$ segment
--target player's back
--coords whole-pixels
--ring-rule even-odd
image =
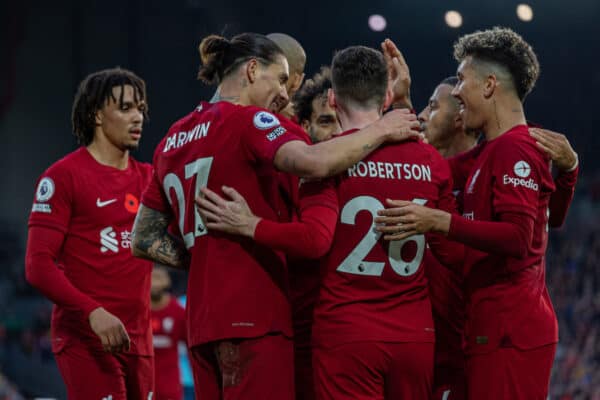
[[[154,164],[156,176],[171,206],[185,244],[192,255],[188,288],[188,326],[190,346],[228,337],[256,337],[272,331],[291,335],[289,308],[287,297],[287,273],[283,255],[245,238],[207,231],[194,205],[194,199],[200,188],[206,186],[220,193],[223,185],[233,187],[246,198],[250,207],[256,214],[272,220],[278,220],[278,203],[275,175],[272,160],[278,147],[287,140],[286,129],[281,127],[276,117],[256,107],[244,107],[225,102],[215,104],[203,103],[194,111],[174,124],[155,152]]]
[[[314,339],[317,345],[325,345],[336,342],[375,341],[400,342],[410,341],[433,342],[434,330],[423,265],[423,256],[426,244],[424,236],[420,235],[401,241],[386,242],[374,228],[373,220],[386,205],[385,200],[390,198],[411,201],[433,207],[441,206],[444,201],[451,200],[451,177],[447,164],[431,146],[417,141],[412,141],[401,144],[382,147],[341,175],[337,184],[338,203],[340,208],[340,214],[331,251],[323,262],[320,298],[315,315]]]

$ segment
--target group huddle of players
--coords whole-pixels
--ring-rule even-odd
[[[92,73],[81,83],[73,105],[73,131],[83,146],[52,165],[39,179],[30,218],[26,260],[26,279],[56,304],[52,319],[52,347],[70,399],[170,399],[182,396],[168,388],[179,384],[172,365],[154,364],[150,310],[151,262],[189,271],[186,312],[186,334],[197,399],[436,399],[546,399],[558,335],[556,318],[545,284],[545,257],[548,229],[563,224],[572,198],[578,172],[577,156],[563,135],[527,125],[523,103],[539,76],[539,64],[531,46],[509,28],[495,28],[462,36],[453,47],[458,66],[456,77],[444,79],[435,89],[426,107],[416,116],[410,97],[410,68],[393,42],[386,38],[380,50],[355,45],[337,52],[330,65],[303,83],[306,57],[301,45],[288,35],[244,33],[229,39],[213,35],[204,38],[199,47],[201,63],[198,79],[218,86],[214,96],[174,123],[155,150],[152,166],[135,161],[128,153],[138,146],[147,111],[145,82],[133,73],[119,68]],[[153,330],[173,330],[172,319]],[[171,303],[154,299],[161,308]]]

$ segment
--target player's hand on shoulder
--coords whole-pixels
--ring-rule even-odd
[[[532,137],[536,140],[537,144],[552,160],[557,169],[561,171],[569,171],[574,169],[578,163],[578,155],[573,149],[565,135],[545,129],[537,128],[529,128],[529,131]]]
[[[104,350],[113,353],[124,351],[128,351],[130,348],[130,339],[122,322],[117,317],[101,307],[98,307],[89,314],[89,321],[92,331],[100,338]]]
[[[196,197],[196,205],[205,222],[207,228],[227,233],[252,237],[260,219],[253,214],[244,197],[234,189],[223,185],[222,189],[224,194],[228,196],[230,200],[225,199],[210,189],[206,188],[201,188],[201,195]]]
[[[386,140],[389,141],[400,142],[409,139],[423,139],[424,137],[420,130],[420,124],[415,114],[406,109],[398,109],[387,112],[381,118],[373,124],[377,124],[377,129],[381,129],[382,133],[386,136]]]

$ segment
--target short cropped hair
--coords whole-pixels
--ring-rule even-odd
[[[332,86],[339,104],[351,104],[366,109],[382,106],[385,100],[388,78],[387,66],[382,53],[374,49],[363,46],[352,46],[336,53],[332,62]]]

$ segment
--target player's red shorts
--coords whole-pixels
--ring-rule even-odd
[[[462,368],[440,367],[436,367],[434,370],[434,379],[433,400],[467,400],[467,384],[466,371]]]
[[[268,335],[258,338],[225,340],[192,347],[190,351],[196,398],[204,400],[236,400],[240,399],[285,400],[294,398],[294,367],[293,344],[292,340],[282,335]]]
[[[513,347],[501,347],[490,353],[474,355],[469,356],[467,360],[467,370],[469,399],[502,400],[506,399],[515,400],[546,400],[548,396],[549,381],[556,348],[556,344],[553,344],[530,350],[520,350]]]
[[[84,344],[70,343],[55,354],[57,364],[65,383],[69,400],[109,399],[114,400],[151,400],[154,387],[154,372],[153,357],[122,353],[112,354],[90,348]]]
[[[319,347],[313,349],[313,363],[317,400],[345,400],[422,399],[430,399],[432,390],[433,374],[434,343],[393,343],[371,342],[359,342],[340,345],[327,349]]]

